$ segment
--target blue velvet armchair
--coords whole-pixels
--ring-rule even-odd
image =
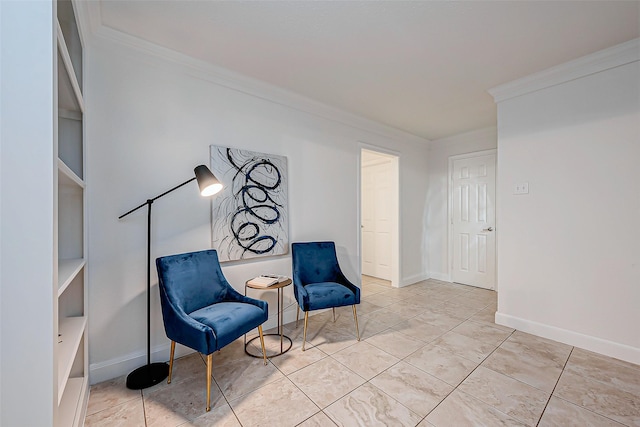
[[[210,411],[210,398],[212,367],[212,353],[257,327],[259,333],[265,366],[267,362],[261,325],[268,319],[268,307],[266,302],[246,297],[236,291],[226,280],[221,270],[216,250],[206,250],[196,252],[167,256],[156,259],[163,319],[166,335],[171,341],[171,345],[168,384],[171,380],[176,341],[207,356],[207,384],[206,411]]]
[[[305,345],[309,311],[329,308],[333,309],[335,321],[335,307],[352,305],[357,337],[360,341],[357,318],[356,305],[360,303],[360,289],[349,281],[341,271],[337,258],[334,242],[306,242],[306,243],[292,243],[292,252],[294,295],[298,304],[296,320],[297,325],[300,309],[305,312],[302,350],[305,351]]]

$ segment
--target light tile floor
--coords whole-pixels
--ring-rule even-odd
[[[272,358],[265,367],[261,360],[246,356],[240,339],[215,354],[212,391],[212,411],[205,413],[205,361],[198,353],[176,360],[172,384],[165,383],[140,391],[126,390],[123,377],[92,386],[85,426],[335,426],[640,426],[640,366],[513,330],[495,324],[496,292],[433,280],[398,289],[391,288],[387,282],[364,276],[361,302],[357,309],[362,341],[356,340],[351,307],[337,309],[335,323],[330,311],[310,317],[306,351],[301,351],[302,323],[285,325],[285,332],[293,341],[293,348],[284,355]],[[269,341],[270,347],[280,342]]]

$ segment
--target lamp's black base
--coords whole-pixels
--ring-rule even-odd
[[[126,385],[127,388],[135,390],[144,389],[150,387],[159,383],[168,377],[169,366],[165,363],[152,363],[136,369],[127,376]]]

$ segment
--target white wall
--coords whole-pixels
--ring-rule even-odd
[[[498,275],[499,286],[497,322],[528,332],[585,348],[636,363],[640,363],[640,226],[640,64],[635,46],[636,61],[577,78],[572,74],[570,80],[502,101],[498,105],[498,190],[499,194]],[[513,195],[514,184],[528,181],[530,191],[529,195]]]
[[[0,384],[2,384],[2,379],[3,375],[2,370],[2,356],[3,352],[2,341],[2,296],[3,292],[2,281],[2,245],[0,245]],[[0,190],[2,186],[3,179],[2,174],[2,155],[3,131],[2,108],[5,100],[0,95]],[[0,198],[0,242],[4,240],[2,239],[4,224],[2,220],[2,213],[3,201],[1,196]],[[2,55],[2,46],[0,42],[0,89],[5,84],[3,78]],[[0,413],[2,413],[3,404],[4,406],[2,387],[0,387]],[[2,22],[2,4],[0,4],[0,25]],[[3,34],[0,29],[0,40],[4,37],[4,32]]]
[[[429,145],[428,160],[428,184],[426,217],[427,229],[427,250],[429,258],[430,277],[440,280],[450,281],[451,277],[449,264],[448,217],[448,171],[449,157],[456,155],[469,153],[496,148],[497,140],[497,132],[495,126],[437,140],[431,141]]]
[[[0,1],[0,147],[0,251],[2,267],[0,281],[0,420],[1,426],[52,426],[57,403],[53,401],[57,365],[53,353],[54,337],[53,238],[54,153],[53,76],[55,47],[53,27],[53,2],[8,2]]]
[[[88,140],[87,159],[89,220],[90,358],[92,383],[123,374],[145,362],[146,213],[142,210],[120,221],[116,218],[131,208],[191,177],[193,166],[208,162],[209,144],[216,144],[284,155],[288,157],[289,177],[290,241],[335,240],[341,265],[349,278],[358,284],[360,270],[357,243],[359,231],[358,204],[358,159],[361,142],[400,152],[402,253],[401,278],[425,277],[427,270],[424,245],[427,141],[395,131],[380,132],[380,125],[373,125],[370,131],[316,115],[218,84],[204,72],[97,38],[89,48],[85,89]],[[210,201],[199,197],[195,183],[154,202],[152,257],[210,248]],[[264,272],[291,274],[290,255],[274,258],[225,264],[222,269],[232,285],[242,292],[245,280]],[[155,268],[152,272],[152,348],[154,359],[168,360],[168,343],[161,323]],[[261,296],[270,302],[270,319],[266,326],[275,326],[275,292],[266,292]],[[291,306],[285,317],[287,321],[295,318],[295,307]],[[293,301],[291,289],[286,289],[285,306]]]

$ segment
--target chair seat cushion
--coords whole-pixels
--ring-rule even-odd
[[[197,310],[189,314],[191,318],[209,327],[214,331],[217,341],[215,350],[220,349],[233,341],[240,336],[250,331],[265,322],[268,316],[266,312],[259,307],[252,304],[235,302],[220,302]]]
[[[334,282],[322,282],[305,285],[305,289],[308,294],[308,304],[309,306],[305,311],[322,309],[327,308],[351,305],[356,304],[356,297],[353,291],[341,284]]]

